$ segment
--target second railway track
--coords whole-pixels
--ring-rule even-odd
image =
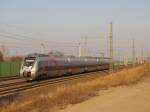
[[[4,77],[0,77],[0,81],[7,81],[17,79],[21,78],[18,76],[2,76]]]
[[[26,90],[30,90],[35,88],[39,88],[45,86],[50,85],[54,86],[58,84],[62,84],[66,82],[73,81],[81,79],[86,79],[91,78],[89,79],[97,78],[95,77],[101,75],[99,74],[104,74],[105,71],[108,71],[106,70],[104,71],[100,71],[96,72],[86,73],[75,75],[63,77],[56,78],[45,80],[33,82],[31,83],[32,82],[27,82],[25,81],[13,83],[7,84],[2,86],[1,84],[0,87],[0,97],[8,96],[16,94]]]

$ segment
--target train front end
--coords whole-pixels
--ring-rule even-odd
[[[37,58],[32,56],[28,56],[24,58],[21,66],[20,72],[20,76],[26,78],[26,80],[35,80],[36,78],[36,73],[37,69],[36,68],[37,62]]]

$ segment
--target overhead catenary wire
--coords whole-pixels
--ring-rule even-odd
[[[78,46],[76,45],[72,45],[72,43],[71,43],[67,44],[62,42],[57,42],[49,41],[51,42],[47,41],[45,42],[39,41],[38,42],[36,38],[35,40],[32,39],[34,38],[19,38],[11,35],[1,34],[0,32],[0,37],[14,40],[21,42],[27,42],[28,44],[31,43],[30,45],[32,45],[34,43],[35,45],[35,43],[39,45],[42,43],[49,45],[47,44],[49,44],[53,45],[51,44],[55,45],[54,44],[58,46],[69,46],[69,45],[70,44],[70,46],[76,47]],[[30,39],[31,40],[34,40],[32,41],[34,42],[27,40]],[[18,34],[17,36],[19,36]],[[20,37],[22,37],[21,35]],[[60,45],[60,43],[61,43],[61,44]]]
[[[51,41],[48,39],[47,38],[49,37],[42,37],[42,34],[40,38],[39,35],[37,36],[35,36],[35,33],[31,33],[31,31],[27,32],[24,34],[16,33],[17,32],[13,33],[12,31],[10,32],[11,31],[7,32],[9,31],[4,31],[2,32],[1,30],[0,35],[3,35],[3,37],[1,36],[2,38],[6,37],[8,39],[12,39],[12,40],[14,43],[11,43],[11,45],[9,43],[11,42],[7,42],[6,46],[7,45],[15,47],[14,48],[19,46],[23,47],[21,46],[26,46],[29,48],[38,47],[40,50],[41,44],[44,44],[45,47],[43,48],[48,51],[48,50],[52,50],[56,48],[62,48],[62,47],[66,49],[74,49],[78,50],[78,41],[77,43],[73,42],[61,42]],[[87,40],[96,39],[108,39],[104,37],[106,36],[100,37],[93,36],[91,37],[87,37]],[[87,53],[89,49],[88,48],[86,52],[85,50],[85,55],[87,55]],[[15,29],[18,27],[11,25],[12,28],[15,27]],[[27,35],[26,34],[31,34],[34,36],[29,35],[31,36]],[[22,30],[22,28],[19,28],[19,30]],[[15,40],[17,45],[13,45],[15,44],[15,42]],[[100,52],[101,54],[101,51]]]
[[[24,49],[29,49],[29,50],[31,49],[35,51],[33,52],[38,52],[36,51],[41,52],[37,49],[40,49],[40,43],[42,42],[28,41],[30,40],[25,38],[24,36],[24,38],[20,38],[21,36],[21,34],[19,38],[18,36],[20,35],[14,36],[16,35],[12,35],[9,33],[5,33],[7,34],[0,33],[0,38],[4,38],[0,40],[3,40],[0,42],[0,46],[4,45],[9,48],[9,50],[21,48],[21,50],[19,50],[21,53],[22,49],[26,50]],[[51,52],[49,51],[54,50],[49,48],[55,48],[55,47],[59,48],[63,48],[62,47],[66,49],[67,48],[69,47],[70,48],[76,49],[77,47],[77,45],[72,45],[64,44],[66,45],[60,44],[52,43],[46,42],[48,43],[44,43],[45,48],[44,48],[47,52]],[[31,37],[30,39],[33,40]],[[15,53],[15,50],[14,51]]]
[[[8,36],[10,36],[14,39],[25,40],[29,40],[27,41],[31,40],[29,41],[34,40],[34,42],[43,43],[49,43],[53,44],[51,43],[60,44],[66,44],[70,45],[68,44],[72,45],[72,43],[70,42],[60,42],[52,41],[44,39],[40,39],[37,37],[32,36],[32,37],[19,34],[7,32],[0,32],[0,36],[4,36],[3,35],[8,37],[6,38],[8,38],[12,39]],[[41,38],[43,38],[42,36]],[[76,42],[75,44],[77,44]],[[18,37],[19,37],[19,38],[18,39]]]

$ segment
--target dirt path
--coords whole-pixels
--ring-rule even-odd
[[[150,77],[146,77],[146,78],[138,83],[131,86],[123,86],[111,88],[107,90],[100,91],[98,96],[86,101],[75,105],[69,106],[65,110],[61,110],[58,112],[150,112]]]

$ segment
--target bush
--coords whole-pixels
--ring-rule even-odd
[[[4,61],[3,53],[0,51],[0,61]]]
[[[13,56],[9,59],[12,61],[21,61],[22,59],[22,57],[18,56]]]

